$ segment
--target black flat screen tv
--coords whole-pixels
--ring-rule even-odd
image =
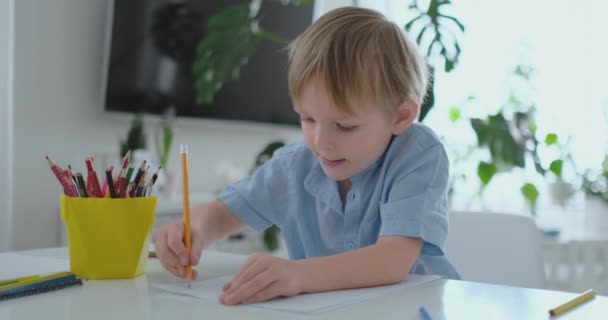
[[[283,45],[265,40],[259,46],[246,65],[242,67],[239,80],[224,83],[211,104],[197,104],[195,94],[193,64],[197,42],[204,35],[207,19],[229,5],[251,2],[247,0],[204,0],[178,1],[156,0],[115,0],[113,6],[104,109],[108,111],[160,114],[169,106],[174,106],[177,116],[294,125],[299,123],[297,115],[293,110],[287,83],[287,56]],[[260,26],[288,39],[293,39],[302,32],[312,21],[313,10],[312,5],[284,5],[279,1],[262,1]],[[179,59],[166,54],[162,49],[175,42],[179,43]]]

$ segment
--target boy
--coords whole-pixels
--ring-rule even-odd
[[[353,7],[343,7],[329,12],[314,23],[290,45],[289,85],[295,111],[299,114],[305,142],[285,146],[251,176],[230,186],[218,196],[218,200],[195,207],[191,219],[192,249],[189,256],[183,243],[183,221],[161,227],[158,233],[156,245],[160,261],[167,270],[183,278],[188,262],[197,265],[203,248],[237,230],[244,222],[260,232],[274,223],[281,229],[291,260],[260,254],[253,255],[243,265],[232,281],[226,284],[220,301],[225,304],[255,303],[281,296],[399,283],[410,273],[436,274],[451,278],[460,277],[442,252],[447,231],[446,195],[449,164],[443,147],[431,130],[415,121],[426,90],[427,70],[423,59],[397,26],[375,11]]]

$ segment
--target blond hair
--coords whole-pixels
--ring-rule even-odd
[[[425,96],[428,74],[427,67],[423,58],[418,52],[416,45],[409,40],[402,29],[378,12],[368,9],[356,7],[340,7],[325,14],[310,26],[288,46],[289,54],[289,69],[288,78],[290,94],[294,101],[300,98],[305,83],[315,76],[320,76],[335,105],[342,111],[352,114],[353,110],[348,103],[349,98],[371,98],[375,102],[388,108],[389,112],[394,113],[399,105],[407,101],[412,101],[419,105]]]

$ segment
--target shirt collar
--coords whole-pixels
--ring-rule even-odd
[[[342,212],[341,203],[338,192],[336,181],[326,176],[318,160],[316,160],[315,164],[304,180],[304,187],[309,193],[333,209],[337,212]]]
[[[339,196],[336,180],[326,176],[317,158],[315,160],[315,164],[306,177],[304,181],[304,187],[309,193],[319,199],[327,205],[338,212],[342,212],[341,204],[342,202]],[[351,177],[352,189],[358,189],[361,184],[372,174],[377,170],[384,161],[387,152],[395,137],[393,136],[386,149],[376,161],[362,171]]]

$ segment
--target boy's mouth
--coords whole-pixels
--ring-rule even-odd
[[[326,158],[322,156],[320,156],[321,161],[325,166],[334,167],[339,165],[346,161],[346,159],[339,159],[331,160]]]

